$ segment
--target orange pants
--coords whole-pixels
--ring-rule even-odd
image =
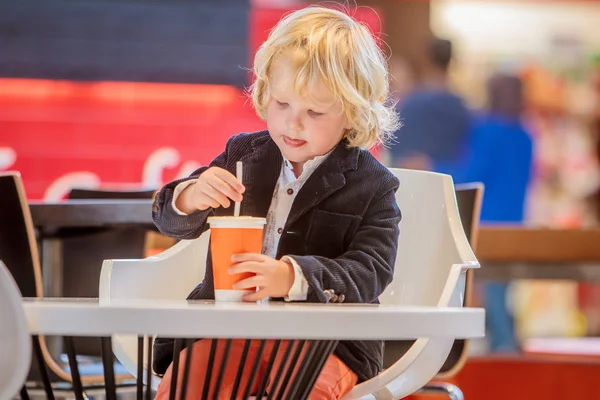
[[[357,376],[336,356],[332,354],[327,360],[321,372],[316,381],[309,398],[311,400],[339,399],[357,384]],[[192,360],[190,367],[186,399],[201,399],[211,346],[211,340],[200,340],[193,344]],[[242,355],[245,342],[244,340],[234,339],[231,344],[228,361],[225,370],[218,399],[230,399]],[[245,388],[260,345],[260,341],[252,339],[245,363],[246,367],[240,381],[240,391]],[[265,346],[254,385],[252,395],[256,394],[260,382],[263,376],[275,342],[269,339]],[[278,387],[272,387],[284,353],[290,342],[282,341],[273,365],[267,386],[267,392],[274,394]],[[156,400],[168,400],[172,376],[172,363],[164,376],[158,388]],[[217,349],[211,379],[211,390],[214,385],[219,371],[225,347],[225,340],[218,340]],[[180,389],[187,352],[185,348],[180,355],[178,378],[178,390],[176,398],[180,400]],[[242,393],[238,392],[236,398],[242,398]],[[212,390],[208,397],[212,399]],[[294,370],[294,374],[298,371]]]

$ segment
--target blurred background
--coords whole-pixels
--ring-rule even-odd
[[[277,0],[0,0],[0,171],[20,170],[30,200],[62,201],[73,188],[129,190],[154,189],[211,161],[234,133],[264,129],[265,124],[256,117],[244,92],[253,77],[249,71],[255,51],[282,16],[311,2]],[[391,86],[404,124],[390,146],[371,149],[386,165],[434,170],[451,174],[457,183],[481,181],[486,185],[481,224],[593,231],[598,227],[600,202],[600,1],[498,0],[359,0],[343,3],[385,43],[384,48],[390,58]],[[523,388],[507,398],[600,398],[599,393],[560,392],[571,382],[582,388],[582,377],[600,372],[598,345],[584,345],[584,351],[558,371],[557,357],[536,365],[526,364],[525,340],[538,337],[577,338],[600,336],[600,286],[591,279],[528,279],[514,274],[495,281],[486,275],[477,276],[472,305],[486,305],[490,317],[488,338],[469,347],[477,368],[466,367],[456,378],[469,398],[493,399],[490,385],[522,380],[534,382],[530,394]],[[554,380],[552,394],[539,394],[557,376],[569,378]],[[495,355],[516,363],[501,365]],[[578,369],[583,356],[586,372]],[[536,245],[544,252],[544,240]],[[587,264],[598,267],[600,259]]]

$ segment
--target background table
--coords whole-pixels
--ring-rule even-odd
[[[45,295],[57,297],[62,295],[62,251],[61,242],[63,238],[83,233],[87,230],[116,227],[137,227],[145,229],[156,229],[152,220],[152,200],[107,200],[70,200],[57,203],[29,202],[34,227],[36,228],[42,249],[42,272]]]
[[[579,281],[600,282],[600,229],[596,228],[582,229],[559,229],[519,226],[485,225],[480,227],[477,248],[477,256],[483,267],[475,272],[477,278],[493,280],[530,279],[570,279]]]

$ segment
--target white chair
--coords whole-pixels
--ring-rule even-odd
[[[393,281],[380,298],[382,303],[404,305],[448,307],[464,306],[466,270],[480,267],[463,231],[456,203],[453,181],[450,176],[427,172],[397,169],[391,169],[401,182],[396,196],[402,215],[398,252]],[[207,231],[199,239],[181,242],[157,256],[141,260],[106,260],[103,265],[100,283],[100,300],[149,298],[184,299],[203,277],[209,236]],[[345,397],[349,399],[397,399],[410,395],[426,384],[437,374],[447,357],[454,339],[436,337],[436,332],[432,332],[430,337],[418,339],[405,355],[389,368],[376,377],[357,386]],[[136,374],[136,337],[113,336],[115,354],[119,360],[132,374]],[[152,386],[158,386],[158,379],[153,379]]]
[[[22,297],[14,280],[4,264],[0,260],[0,376],[0,399],[12,399],[23,386],[29,372],[31,358],[32,346],[27,324],[22,305]]]

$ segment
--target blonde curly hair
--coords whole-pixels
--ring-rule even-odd
[[[394,109],[394,105],[389,102],[389,84],[386,58],[368,29],[345,13],[337,10],[318,6],[312,6],[290,13],[279,22],[256,53],[253,71],[255,75],[255,81],[250,89],[253,105],[259,117],[266,121],[266,111],[270,99],[269,88],[271,67],[278,56],[293,50],[292,64],[296,70],[294,86],[300,96],[308,95],[312,83],[320,78],[330,93],[341,102],[343,110],[351,128],[345,132],[345,137],[352,147],[369,148],[379,143],[385,144],[399,125],[398,117]]]

